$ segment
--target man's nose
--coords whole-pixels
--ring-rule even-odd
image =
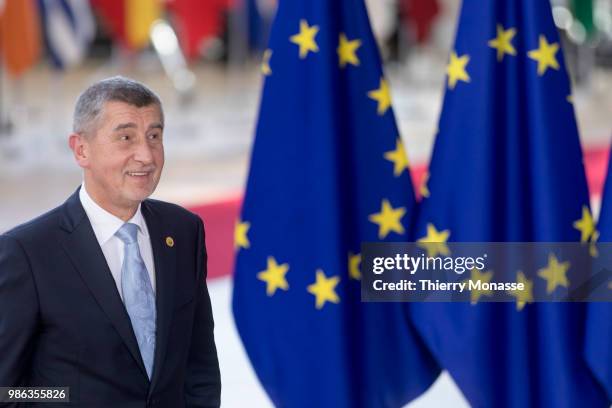
[[[134,158],[135,160],[145,164],[149,164],[153,162],[153,157],[152,146],[148,142],[148,140],[145,135],[144,137],[138,139],[138,141],[135,147]]]

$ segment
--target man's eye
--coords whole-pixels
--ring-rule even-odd
[[[150,134],[149,137],[151,139],[158,139],[159,137],[159,135],[157,134]]]
[[[128,135],[122,135],[121,137],[120,135],[120,140],[124,141],[128,141],[130,138],[130,136]]]

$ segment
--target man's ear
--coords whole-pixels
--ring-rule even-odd
[[[69,137],[69,146],[72,151],[74,156],[77,163],[80,167],[85,168],[89,167],[89,148],[88,143],[85,136],[81,134],[76,133],[72,133]]]

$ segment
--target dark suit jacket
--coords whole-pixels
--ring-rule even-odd
[[[70,406],[97,407],[180,407],[184,406],[215,407],[220,405],[220,376],[213,334],[213,319],[206,282],[206,256],[203,224],[197,216],[176,205],[148,199],[140,206],[151,236],[156,278],[157,331],[153,374],[149,382],[130,320],[87,216],[80,202],[77,190],[63,205],[0,236],[0,386],[70,387]],[[167,236],[174,240],[172,247],[167,242]]]

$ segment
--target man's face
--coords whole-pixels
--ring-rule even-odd
[[[88,137],[83,138],[87,158],[82,165],[85,169],[85,179],[87,190],[98,203],[107,209],[132,209],[152,194],[158,184],[164,163],[163,128],[160,107],[155,104],[139,108],[122,102],[107,102],[95,128]]]

